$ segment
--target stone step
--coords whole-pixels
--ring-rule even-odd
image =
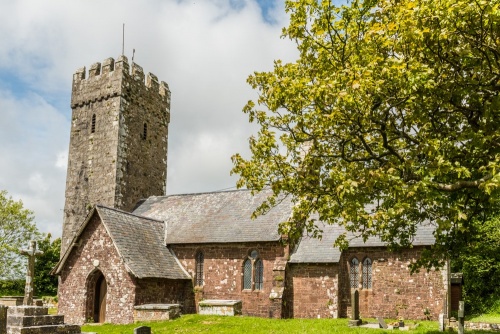
[[[9,316],[13,315],[18,316],[41,316],[48,315],[48,307],[32,306],[10,306],[7,311],[8,315]]]
[[[64,315],[52,315],[32,316],[28,316],[10,315],[8,318],[7,325],[14,326],[30,327],[35,326],[58,325],[64,323]]]
[[[64,334],[80,334],[81,332],[80,326],[76,325],[61,324],[61,325],[42,326],[26,327],[25,328],[12,326],[7,329],[7,334],[58,334],[56,333]]]

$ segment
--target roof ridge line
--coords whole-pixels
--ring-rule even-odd
[[[164,221],[149,217],[136,214],[112,207],[105,206],[100,204],[96,204],[95,206],[99,208],[109,209],[110,210],[125,214],[139,218],[140,218],[160,223],[164,223]]]
[[[248,189],[234,189],[232,190],[224,190],[212,191],[200,192],[188,193],[172,194],[161,196],[151,196],[146,199],[147,200],[150,198],[166,198],[176,196],[189,196],[198,195],[209,194],[222,193],[241,192],[249,192],[252,190]]]

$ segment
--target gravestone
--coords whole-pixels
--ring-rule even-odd
[[[134,334],[151,334],[151,327],[146,326],[142,326],[134,329]]]
[[[380,328],[387,329],[388,327],[386,323],[383,318],[379,317],[377,317],[377,318],[379,325]]]
[[[439,331],[443,332],[445,329],[445,324],[444,315],[445,314],[441,313],[439,315]]]
[[[458,332],[459,334],[463,334],[464,332],[464,301],[459,301],[458,320]]]
[[[351,307],[352,311],[351,318],[348,325],[352,327],[353,326],[357,326],[361,325],[362,321],[359,317],[359,294],[358,290],[355,290],[351,295]]]

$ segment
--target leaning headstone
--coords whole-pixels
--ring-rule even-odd
[[[134,329],[134,334],[151,334],[151,327],[146,326],[142,326]]]
[[[362,321],[359,317],[359,294],[358,290],[355,290],[351,295],[351,308],[352,310],[351,319],[348,324],[350,326],[357,326],[361,325]]]
[[[6,334],[7,332],[7,326],[6,328],[7,320],[7,311],[8,307],[4,305],[0,305],[0,334]]]
[[[386,323],[383,318],[379,317],[377,317],[377,318],[379,325],[380,328],[387,329],[388,327]]]

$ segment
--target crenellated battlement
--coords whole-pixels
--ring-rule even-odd
[[[73,108],[117,96],[130,96],[133,90],[140,90],[143,97],[163,100],[169,107],[170,101],[170,92],[168,84],[163,81],[159,82],[157,76],[151,73],[144,74],[143,68],[135,63],[129,64],[126,56],[122,55],[116,60],[110,57],[101,62],[92,63],[87,73],[86,67],[79,68],[73,75],[73,84],[71,106]]]

